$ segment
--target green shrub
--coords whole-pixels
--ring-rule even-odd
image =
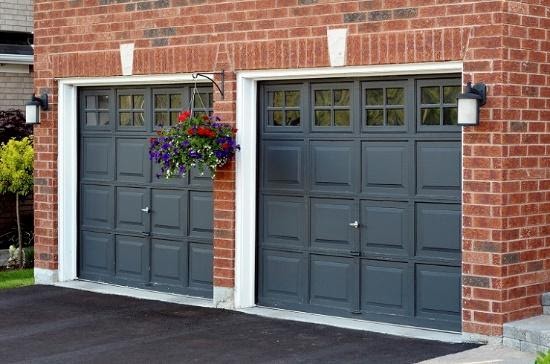
[[[16,212],[17,230],[19,255],[18,260],[21,269],[23,266],[23,240],[21,228],[21,222],[19,205],[20,197],[28,195],[33,190],[33,169],[34,153],[31,138],[26,137],[20,140],[11,139],[6,144],[0,144],[0,194],[11,193],[15,194],[16,200],[16,204],[15,208]]]
[[[550,364],[550,349],[548,352],[544,353],[543,352],[539,352],[537,357],[535,361],[535,364]]]

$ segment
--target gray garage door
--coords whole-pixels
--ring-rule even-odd
[[[80,125],[80,179],[79,208],[80,214],[79,253],[79,278],[207,297],[212,296],[212,185],[210,177],[193,173],[186,178],[157,179],[158,167],[148,157],[148,141],[159,127],[176,124],[179,111],[188,106],[189,87],[144,87],[140,88],[120,88],[84,89],[80,91],[79,121]],[[197,97],[196,113],[211,112],[212,94],[210,88],[200,88],[202,104]]]
[[[261,113],[259,173],[258,272],[258,301],[260,305],[460,331],[461,299],[461,136],[457,123],[456,95],[460,90],[461,78],[411,78],[343,81],[335,82],[311,81],[281,84],[267,83],[260,88]]]

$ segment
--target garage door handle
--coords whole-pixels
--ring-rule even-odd
[[[151,213],[151,211],[149,207],[144,207],[146,208],[142,208],[141,211],[145,213]]]
[[[359,225],[358,221],[354,221],[353,223],[349,223],[349,226],[354,228],[358,228],[359,226]]]

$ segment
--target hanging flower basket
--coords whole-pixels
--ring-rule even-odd
[[[150,139],[150,146],[149,155],[151,160],[160,164],[160,173],[157,177],[173,177],[186,175],[191,169],[196,168],[203,174],[208,169],[214,179],[216,169],[226,164],[234,155],[236,151],[240,150],[240,146],[236,144],[235,137],[237,130],[229,125],[219,122],[220,118],[216,116],[192,116],[188,110],[180,114],[178,118],[178,124],[172,127],[165,128],[157,132],[158,136]]]

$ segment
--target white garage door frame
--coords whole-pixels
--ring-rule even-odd
[[[258,82],[273,80],[293,80],[323,78],[342,78],[388,76],[411,75],[463,74],[463,63],[459,61],[443,62],[345,67],[331,68],[297,69],[245,71],[237,72],[236,120],[238,132],[237,139],[242,151],[237,153],[236,168],[236,197],[235,274],[234,305],[237,310],[255,306],[256,268],[256,208],[257,184],[257,108]]]

